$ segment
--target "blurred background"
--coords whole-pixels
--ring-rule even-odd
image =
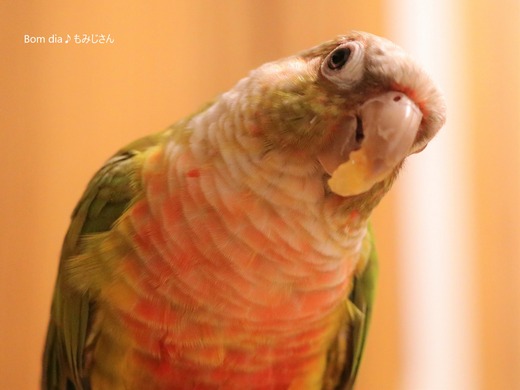
[[[0,147],[2,163],[0,170],[0,389],[37,389],[41,355],[61,243],[72,210],[90,177],[115,150],[137,137],[162,129],[228,88],[258,65],[297,52],[355,28],[391,38],[412,53],[428,70],[448,96],[448,124],[422,154],[411,157],[399,181],[373,215],[382,269],[374,320],[357,389],[451,390],[472,389],[520,389],[520,2],[516,0],[449,0],[281,1],[200,0],[137,2],[113,1],[69,2],[52,0],[24,2],[0,1]],[[50,35],[63,37],[86,34],[109,34],[114,43],[98,44],[50,43]],[[45,37],[46,43],[25,43],[27,37]]]

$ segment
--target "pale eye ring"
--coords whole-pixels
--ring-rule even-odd
[[[364,71],[364,65],[365,47],[361,42],[355,41],[348,41],[338,46],[334,49],[326,56],[321,65],[321,72],[323,76],[335,84],[341,89],[348,88],[362,79]]]

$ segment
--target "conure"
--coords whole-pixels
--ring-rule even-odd
[[[110,158],[92,179],[74,211],[63,245],[43,360],[43,389],[351,389],[358,371],[372,310],[377,264],[369,218],[372,211],[391,186],[406,157],[423,149],[445,122],[444,97],[423,69],[401,49],[388,40],[363,32],[352,32],[292,56],[262,65],[202,109],[158,133],[129,144]]]

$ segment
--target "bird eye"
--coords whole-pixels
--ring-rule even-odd
[[[321,72],[324,77],[335,84],[341,89],[346,89],[353,85],[363,78],[364,68],[365,47],[360,41],[349,41],[339,45],[326,56],[321,65]]]
[[[351,53],[351,49],[347,47],[343,47],[335,50],[329,57],[327,63],[328,68],[332,70],[336,70],[340,69],[346,64],[349,59]]]

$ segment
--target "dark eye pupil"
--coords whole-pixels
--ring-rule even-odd
[[[352,51],[348,48],[341,48],[333,52],[328,61],[328,67],[332,70],[337,70],[342,68],[347,62]]]

